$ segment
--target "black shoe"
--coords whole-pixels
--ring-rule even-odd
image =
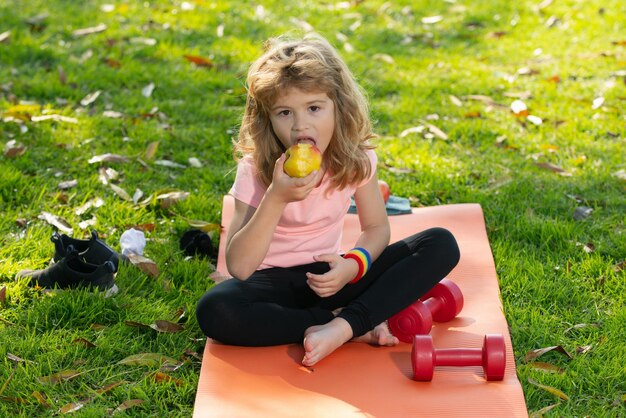
[[[83,240],[72,238],[64,234],[62,235],[55,231],[50,239],[55,244],[55,252],[53,258],[54,263],[58,262],[68,254],[70,248],[75,249],[79,254],[80,258],[90,264],[97,265],[101,265],[108,261],[112,262],[116,271],[118,270],[119,258],[117,253],[100,239],[94,229],[90,239]]]
[[[210,257],[214,254],[214,248],[211,239],[207,233],[197,229],[191,229],[184,233],[180,240],[180,249],[188,256],[197,256],[195,255]]]
[[[69,246],[67,255],[59,261],[45,269],[39,270],[24,270],[19,272],[16,276],[16,280],[28,277],[30,278],[29,286],[39,286],[43,288],[50,289],[58,288],[63,289],[86,288],[96,288],[100,290],[107,291],[107,295],[117,293],[117,287],[115,286],[114,279],[116,268],[112,261],[108,260],[99,265],[89,263],[82,260],[78,252]]]

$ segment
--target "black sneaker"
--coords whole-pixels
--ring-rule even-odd
[[[117,253],[99,238],[97,233],[94,229],[91,233],[91,238],[86,240],[82,240],[70,237],[64,234],[62,235],[55,231],[50,239],[54,243],[55,249],[53,258],[53,262],[58,262],[68,254],[70,248],[75,249],[79,254],[79,256],[89,264],[100,265],[108,261],[112,262],[116,271],[118,270],[119,258]]]
[[[64,258],[45,269],[39,270],[23,270],[16,274],[16,281],[26,277],[30,278],[29,286],[39,286],[46,289],[52,289],[56,288],[63,289],[88,288],[93,289],[95,288],[103,291],[107,291],[107,296],[117,293],[117,287],[114,282],[116,267],[112,261],[108,260],[99,265],[92,264],[81,259],[80,253],[69,246],[68,253]]]
[[[192,229],[185,232],[181,238],[179,243],[180,245],[180,249],[188,256],[199,256],[210,257],[214,255],[214,248],[211,239],[207,233],[197,229]]]

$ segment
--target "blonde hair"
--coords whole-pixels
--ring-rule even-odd
[[[331,186],[341,189],[348,185],[360,183],[371,176],[371,164],[364,150],[375,148],[367,141],[373,137],[369,115],[369,108],[364,93],[345,63],[331,45],[319,35],[310,34],[298,40],[290,40],[282,37],[271,39],[266,43],[266,52],[251,65],[247,78],[248,94],[242,122],[234,150],[236,160],[248,155],[252,156],[261,181],[268,186],[271,182],[275,162],[285,149],[273,131],[270,120],[270,109],[281,93],[290,88],[295,88],[308,92],[325,92],[334,103],[335,113],[335,127],[333,136],[324,154],[324,166],[331,177]]]

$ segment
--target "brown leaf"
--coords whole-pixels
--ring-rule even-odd
[[[547,372],[553,373],[557,373],[562,374],[565,370],[562,368],[552,364],[543,362],[534,362],[529,365],[531,368]]]
[[[91,329],[95,331],[101,331],[107,328],[105,325],[95,323],[91,325],[90,328]]]
[[[102,184],[107,185],[111,182],[118,179],[119,178],[119,174],[116,170],[109,167],[100,167],[99,170],[99,180]]]
[[[129,253],[128,258],[131,263],[137,267],[142,271],[152,277],[157,277],[160,273],[159,269],[155,262],[150,259],[134,253]]]
[[[74,179],[72,180],[64,181],[59,183],[57,187],[62,190],[66,190],[77,186],[78,184],[78,180]]]
[[[562,354],[571,359],[573,357],[561,346],[551,346],[543,348],[532,350],[527,353],[524,359],[526,361],[533,360],[541,356],[546,353],[554,351]]]
[[[201,355],[200,355],[196,352],[189,349],[185,349],[184,351],[184,355],[190,357],[192,357],[202,362],[203,359]]]
[[[173,315],[173,320],[177,322],[177,323],[186,322],[186,309],[182,307],[181,306]]]
[[[6,286],[2,286],[2,288],[0,288],[0,304],[4,304],[6,301],[6,296],[7,290]]]
[[[544,414],[548,412],[559,405],[559,403],[551,405],[550,405],[541,409],[538,411],[530,415],[530,418],[543,418]]]
[[[66,370],[54,374],[49,376],[40,377],[39,380],[42,383],[55,384],[66,381],[70,380],[81,375],[82,373],[75,370]]]
[[[85,406],[85,403],[78,401],[80,402],[73,402],[65,405],[59,409],[59,413],[61,414],[65,414],[72,413],[79,410]]]
[[[5,402],[10,402],[18,404],[29,404],[30,402],[28,399],[15,397],[7,396],[0,396],[0,400],[7,401]]]
[[[115,154],[109,153],[105,153],[107,154],[97,155],[88,160],[89,165],[90,164],[104,162],[118,162],[125,163],[129,161],[127,157]]]
[[[115,59],[107,57],[108,58],[104,58],[102,62],[106,65],[112,68],[117,69],[121,68],[122,65],[121,62]]]
[[[588,207],[584,206],[580,206],[575,209],[573,216],[574,219],[579,221],[585,219],[590,216],[593,210],[593,208]]]
[[[96,26],[87,28],[79,29],[73,31],[72,34],[75,37],[85,36],[88,35],[105,31],[108,27],[106,25],[101,23]]]
[[[168,333],[176,333],[185,330],[183,326],[179,324],[164,320],[156,320],[155,323],[151,324],[150,327],[155,330],[159,332]]]
[[[150,325],[135,321],[127,321],[129,320],[123,321],[123,323],[128,326],[133,327],[142,328],[151,329]]]
[[[26,219],[22,218],[17,218],[16,221],[16,225],[22,228],[26,228],[28,226],[28,222]]]
[[[184,55],[184,58],[188,61],[198,66],[210,68],[214,66],[214,64],[210,59],[199,56],[191,55]]]
[[[40,219],[45,221],[49,224],[56,227],[63,232],[71,236],[73,230],[69,223],[64,219],[50,213],[44,211],[37,217]]]
[[[617,272],[623,271],[626,266],[626,260],[619,263],[614,266],[614,271]]]
[[[576,352],[579,354],[584,354],[590,351],[593,347],[592,345],[586,345],[584,346],[580,346],[576,348]]]
[[[109,187],[121,198],[126,201],[132,202],[132,197],[122,188],[112,183],[109,183]]]
[[[626,40],[620,40],[618,41],[614,41],[610,42],[614,45],[619,46],[626,46]]]
[[[19,143],[15,140],[10,140],[5,144],[3,153],[5,157],[10,158],[14,158],[22,155],[26,152],[26,147],[21,143]]]
[[[160,205],[162,209],[166,209],[178,202],[184,200],[189,196],[190,192],[177,191],[164,194],[157,195],[156,199],[161,201]]]
[[[102,394],[106,393],[119,386],[127,382],[125,381],[118,381],[102,387],[102,388],[96,390],[95,392],[98,394]]]
[[[539,167],[545,169],[552,171],[561,175],[567,176],[571,176],[572,175],[562,168],[553,164],[549,163],[541,162],[535,162],[534,164]]]
[[[545,385],[543,385],[537,382],[530,378],[528,378],[528,382],[531,384],[536,386],[564,400],[569,400],[569,398],[565,393],[558,389]]]
[[[9,352],[8,351],[6,355],[9,360],[14,362],[17,363],[27,362],[31,362],[31,361],[23,359]]]
[[[87,348],[93,348],[97,347],[95,344],[81,337],[73,340],[72,343],[77,344],[79,344],[84,346]]]
[[[37,398],[38,403],[45,408],[51,408],[51,405],[49,404],[45,395],[37,391],[33,391],[32,395],[36,400]]]
[[[576,324],[571,327],[567,328],[564,332],[564,333],[568,333],[570,331],[574,329],[579,329],[589,327],[595,327],[595,328],[599,327],[599,324],[595,323],[589,323],[591,324],[583,323],[579,323],[581,324]]]
[[[133,355],[129,356],[118,362],[117,364],[124,365],[146,366],[151,367],[159,367],[165,364],[173,365],[181,363],[174,359],[160,354],[154,353],[140,353]]]
[[[130,399],[132,400],[127,400],[122,403],[112,411],[111,415],[117,414],[117,413],[125,411],[133,407],[141,404],[145,402],[144,400],[138,399]]]
[[[147,148],[145,154],[145,159],[148,160],[152,160],[157,152],[160,141],[155,141],[151,143],[150,143]]]
[[[222,230],[221,224],[215,223],[209,223],[204,221],[198,220],[188,220],[188,224],[193,228],[195,228],[203,231],[204,232],[214,232],[218,233]]]
[[[48,114],[50,115],[34,116],[31,117],[31,121],[34,122],[52,121],[69,123],[76,124],[78,123],[78,119],[72,117],[68,117],[63,115],[53,114]]]
[[[184,383],[183,381],[161,372],[155,372],[153,375],[154,380],[158,383],[167,383],[171,382],[178,386],[182,386]]]

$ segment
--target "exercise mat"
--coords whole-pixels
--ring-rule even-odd
[[[205,347],[194,409],[194,417],[479,417],[528,417],[522,386],[517,378],[511,341],[503,311],[495,267],[486,232],[482,208],[477,204],[456,204],[412,209],[412,213],[390,217],[392,242],[418,231],[435,226],[446,227],[456,236],[462,257],[456,268],[447,276],[460,287],[464,297],[464,306],[458,317],[447,323],[435,323],[431,333],[435,348],[481,348],[485,333],[504,334],[507,358],[505,375],[503,381],[487,382],[481,367],[436,367],[431,382],[418,382],[412,379],[411,344],[401,343],[394,347],[379,347],[361,343],[347,343],[311,368],[303,367],[300,363],[304,353],[301,344],[254,348],[223,345],[209,339]],[[226,275],[224,249],[226,236],[234,206],[233,197],[226,196],[223,203],[222,226],[216,278]],[[343,251],[352,248],[360,231],[357,215],[347,215],[342,242]]]

